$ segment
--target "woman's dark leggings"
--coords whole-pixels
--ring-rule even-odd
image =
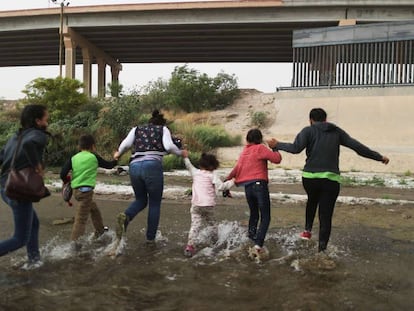
[[[313,223],[317,208],[319,207],[319,221],[320,225],[319,236],[319,251],[322,251],[326,249],[330,237],[332,220],[335,204],[340,191],[340,183],[327,179],[318,179],[302,178],[303,186],[307,194],[308,198],[306,206],[306,217],[305,230],[312,231]]]

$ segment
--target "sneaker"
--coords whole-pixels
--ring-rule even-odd
[[[104,233],[109,231],[109,227],[105,226],[103,227],[103,231],[99,232],[101,231],[95,231],[94,234],[94,239],[99,239]]]
[[[117,222],[116,235],[118,239],[120,239],[124,236],[126,232],[127,222],[127,215],[124,213],[120,213],[117,217]]]
[[[300,234],[300,238],[306,240],[310,240],[312,236],[311,232],[309,231],[305,231]]]
[[[187,245],[184,251],[184,256],[188,257],[192,257],[195,253],[195,248],[191,245]]]
[[[261,247],[258,245],[254,245],[254,247],[249,248],[248,253],[248,257],[253,260],[254,260],[258,263],[259,263],[265,260],[269,259],[269,251],[266,246]]]
[[[34,261],[29,261],[23,264],[20,269],[28,271],[31,270],[37,269],[43,266],[44,265],[43,261],[39,260],[32,260]]]

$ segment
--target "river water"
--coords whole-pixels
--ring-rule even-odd
[[[37,209],[41,223],[41,241],[44,266],[28,271],[12,268],[25,258],[25,251],[21,250],[0,258],[0,310],[225,310],[414,310],[414,241],[410,239],[396,239],[390,236],[386,229],[358,224],[343,226],[334,224],[331,241],[327,254],[317,254],[315,242],[304,242],[298,238],[304,211],[302,206],[296,204],[272,209],[273,217],[266,244],[270,252],[270,260],[257,262],[248,257],[248,242],[246,238],[246,228],[247,210],[241,200],[231,204],[225,204],[217,208],[218,239],[212,242],[210,238],[213,228],[206,228],[201,234],[199,251],[192,259],[183,256],[189,224],[188,202],[165,202],[162,209],[162,216],[155,248],[144,245],[146,210],[129,225],[126,240],[117,248],[121,255],[114,257],[107,256],[116,240],[112,229],[99,241],[94,241],[91,235],[85,236],[82,249],[75,251],[68,242],[71,224],[56,226],[51,223],[54,218],[72,215],[72,211],[53,197],[44,201]],[[126,207],[127,201],[98,201],[104,217],[110,227],[114,227],[116,214]],[[0,204],[1,239],[12,232],[13,225],[6,205]],[[297,224],[281,225],[277,219],[284,213],[291,214],[298,219]],[[372,206],[372,213],[381,208]]]

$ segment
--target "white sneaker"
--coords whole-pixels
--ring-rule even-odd
[[[44,264],[44,262],[40,260],[35,260],[37,261],[29,261],[23,264],[20,269],[28,271],[31,270],[37,269],[43,266]]]

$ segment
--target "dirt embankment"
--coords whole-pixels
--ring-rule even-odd
[[[211,112],[210,119],[215,123],[223,125],[228,132],[234,135],[241,135],[243,139],[250,128],[255,127],[252,123],[252,115],[256,112],[265,112],[267,124],[261,128],[265,138],[274,137],[281,141],[292,142],[299,131],[309,124],[308,115],[311,108],[320,107],[326,110],[328,114],[328,121],[332,122],[344,129],[354,138],[371,148],[390,158],[390,165],[384,165],[379,162],[360,157],[353,151],[345,147],[341,147],[340,164],[341,171],[359,171],[409,174],[414,172],[414,136],[410,134],[412,130],[410,115],[414,114],[414,107],[411,100],[412,96],[401,96],[393,93],[380,95],[367,94],[351,90],[344,94],[296,94],[292,93],[291,97],[278,93],[263,93],[256,90],[242,90],[240,98],[224,110]],[[221,148],[216,152],[223,165],[230,166],[234,164],[243,146],[228,148]],[[279,166],[289,169],[301,169],[305,161],[305,151],[298,155],[293,155],[282,152],[283,161]]]

